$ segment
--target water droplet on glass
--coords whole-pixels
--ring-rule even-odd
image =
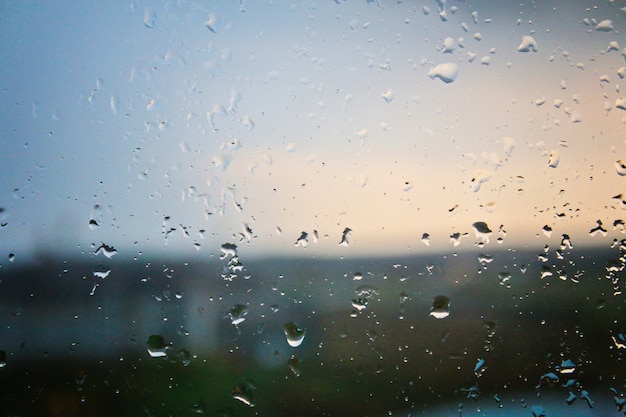
[[[376,287],[369,285],[363,285],[358,287],[355,291],[355,292],[358,297],[364,297],[369,298],[379,294],[379,289]]]
[[[450,312],[450,297],[439,295],[434,298],[429,316],[433,317],[437,319],[443,319],[449,316]]]
[[[560,160],[559,150],[557,149],[553,149],[550,153],[548,165],[549,167],[554,168],[558,167]]]
[[[210,13],[205,23],[205,25],[211,32],[215,33],[215,26],[217,22],[217,15],[214,13]]]
[[[472,224],[472,228],[473,227],[475,231],[475,235],[477,239],[481,239],[484,243],[489,243],[489,240],[492,233],[492,231],[489,227],[485,222],[480,221]]]
[[[102,254],[108,258],[112,258],[113,256],[117,254],[117,250],[114,247],[106,245],[107,244],[102,243],[94,252],[95,255]]]
[[[4,350],[0,350],[0,368],[2,368],[6,367],[7,364],[6,359],[6,353]]]
[[[152,358],[156,358],[161,357],[165,357],[166,355],[167,346],[164,339],[162,335],[150,335],[147,341],[148,348],[148,352]]]
[[[522,36],[520,45],[518,46],[517,51],[522,52],[537,52],[537,43],[533,37],[531,36]]]
[[[368,302],[368,298],[360,297],[362,298],[351,299],[351,304],[354,309],[358,311],[364,310],[367,306]]]
[[[477,377],[481,377],[487,368],[485,366],[485,359],[481,359],[478,359],[476,364],[474,368],[474,373],[476,376]]]
[[[544,409],[540,406],[532,406],[531,409],[531,411],[533,415],[533,417],[546,417],[546,414]]]
[[[228,257],[232,258],[237,257],[237,247],[235,244],[229,243],[225,243],[221,245],[220,250],[221,252],[220,259],[224,259]]]
[[[144,11],[144,18],[143,22],[145,27],[150,28],[154,28],[155,26],[157,16],[155,12],[153,12],[151,8],[146,7]]]
[[[510,280],[512,275],[508,272],[500,272],[498,275],[498,277],[500,285],[507,286],[507,288],[510,288]]]
[[[301,372],[301,360],[297,358],[293,355],[288,361],[288,365],[290,370],[292,371],[295,376],[300,376]]]
[[[109,268],[103,267],[99,270],[95,271],[93,271],[93,276],[99,278],[104,279],[108,277],[111,271]]]
[[[596,220],[596,227],[592,228],[589,232],[589,235],[592,237],[597,236],[595,235],[601,234],[602,236],[606,236],[608,232],[603,226],[602,221],[600,220]]]
[[[227,316],[231,321],[233,325],[237,326],[244,321],[248,313],[248,309],[245,305],[239,304],[235,304],[227,314]]]
[[[608,19],[606,19],[601,21],[596,25],[595,30],[598,31],[605,32],[609,32],[613,30],[613,24],[612,20]]]
[[[451,37],[446,37],[443,42],[443,47],[442,52],[445,53],[452,53],[455,49],[455,40]]]
[[[428,73],[429,77],[433,79],[438,78],[442,81],[446,83],[451,83],[455,81],[457,77],[458,73],[458,64],[454,63],[444,63],[436,66],[430,69]]]
[[[558,369],[561,374],[570,374],[574,372],[576,367],[575,363],[569,359],[565,360],[562,360],[560,367]]]
[[[232,391],[232,398],[240,401],[246,405],[250,407],[254,407],[253,392],[254,386],[248,383],[240,383],[235,386]]]
[[[339,243],[340,246],[349,246],[349,238],[352,231],[350,228],[345,228],[343,232],[342,233],[342,237],[340,242]]]
[[[305,247],[308,245],[308,233],[304,231],[302,231],[300,235],[294,244],[294,246],[298,246]]]
[[[430,235],[427,233],[423,233],[422,238],[421,236],[421,241],[427,246],[431,245],[430,244]]]
[[[590,409],[594,407],[594,403],[592,399],[590,397],[588,391],[584,390],[582,390],[580,396],[580,397],[586,401]]]
[[[618,175],[622,176],[626,176],[626,164],[621,160],[619,160],[615,162],[615,168]]]
[[[301,345],[305,337],[306,329],[300,327],[294,322],[289,322],[284,325],[283,328],[288,344],[292,347],[297,347]]]
[[[394,95],[392,91],[392,90],[389,89],[380,95],[387,103],[389,103],[394,100]]]
[[[550,226],[546,225],[543,226],[542,230],[544,234],[547,238],[550,238],[552,233],[552,228]]]

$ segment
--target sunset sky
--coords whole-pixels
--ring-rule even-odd
[[[612,224],[626,216],[626,173],[616,161],[626,161],[626,40],[626,10],[621,2],[603,2],[597,8],[562,0],[502,6],[498,1],[274,1],[57,3],[7,2],[0,3],[1,105],[0,204],[0,265],[14,253],[16,262],[43,251],[66,256],[92,252],[104,242],[129,257],[152,252],[192,256],[218,255],[222,243],[235,243],[245,255],[329,255],[401,254],[469,249],[478,241],[471,224],[482,220],[493,230],[488,248],[541,247],[559,242],[563,233],[571,235],[575,245],[604,245],[626,236]],[[459,69],[455,79],[447,83],[436,76],[439,63]],[[600,219],[608,235],[588,236]],[[303,231],[310,237],[306,248],[295,244]],[[450,234],[469,234],[454,248]],[[347,227],[349,245],[338,245]],[[423,233],[430,234],[430,247],[421,242]],[[544,224],[553,229],[551,238],[542,232]]]

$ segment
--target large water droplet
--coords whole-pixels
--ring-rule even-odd
[[[454,63],[444,63],[436,66],[430,69],[428,73],[429,77],[433,79],[438,78],[442,81],[446,83],[451,83],[455,81],[458,75],[458,64]]]
[[[613,30],[613,25],[612,20],[608,19],[606,19],[601,21],[596,25],[595,30],[598,31],[605,32],[609,32]]]
[[[450,312],[450,298],[443,295],[439,295],[434,298],[429,316],[439,319],[443,319],[449,316]]]
[[[248,313],[248,309],[245,305],[241,304],[235,304],[227,314],[227,317],[231,319],[232,324],[236,326],[244,321],[245,321],[245,317]]]
[[[474,227],[476,238],[481,240],[486,243],[489,243],[489,240],[492,233],[492,231],[489,227],[485,222],[480,221],[472,224],[473,229]]]
[[[574,372],[575,371],[576,365],[572,360],[568,359],[566,360],[562,360],[560,367],[558,369],[560,373],[565,374],[570,374]]]
[[[113,247],[107,245],[103,243],[94,251],[94,254],[99,255],[97,254],[102,254],[108,258],[110,258],[117,254],[117,250]]]
[[[476,376],[477,377],[481,377],[487,368],[486,369],[485,363],[486,363],[485,359],[481,359],[478,359],[476,364],[474,368],[474,373]]]
[[[242,383],[235,385],[232,391],[232,398],[240,401],[246,405],[250,407],[254,407],[253,394],[252,392],[254,388],[251,384],[245,383]]]
[[[556,168],[560,161],[559,149],[552,149],[550,153],[548,165],[551,168]]]
[[[220,259],[224,259],[228,257],[237,257],[237,247],[235,244],[229,243],[225,243],[221,245],[220,250],[221,252]]]
[[[145,27],[150,28],[154,28],[155,26],[157,16],[155,12],[150,8],[146,7],[144,11],[144,18],[143,22]]]
[[[349,238],[352,231],[350,228],[345,228],[343,232],[342,231],[342,236],[341,240],[339,244],[341,246],[349,246]]]
[[[294,244],[294,246],[299,246],[306,247],[308,244],[308,233],[304,231],[302,231],[300,235]]]
[[[300,327],[294,322],[289,322],[284,325],[283,328],[288,344],[292,347],[297,347],[301,345],[305,337],[306,329]]]
[[[166,353],[167,346],[164,339],[162,335],[150,335],[147,341],[148,348],[148,352],[152,358],[165,357]]]
[[[533,37],[531,36],[524,36],[521,38],[521,42],[517,49],[517,51],[522,52],[537,52],[537,43]]]

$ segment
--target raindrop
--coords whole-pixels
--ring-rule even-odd
[[[481,240],[486,243],[489,243],[489,240],[492,233],[492,231],[489,227],[485,222],[480,221],[472,224],[473,229],[474,227],[476,238]]]
[[[455,49],[455,42],[453,38],[452,37],[448,37],[444,39],[442,52],[445,53],[452,53]]]
[[[164,339],[162,335],[150,335],[147,341],[148,348],[148,352],[152,358],[156,358],[161,357],[165,357],[166,355],[167,346]]]
[[[215,33],[215,26],[217,22],[217,15],[214,13],[210,13],[210,14],[205,23],[205,25],[211,32]]]
[[[352,307],[358,311],[364,310],[367,306],[368,302],[368,298],[355,298],[357,299],[352,299],[351,302]]]
[[[340,242],[339,243],[340,246],[349,246],[349,238],[352,231],[350,228],[345,228],[343,232],[342,233],[342,237]]]
[[[437,319],[443,319],[449,316],[450,312],[450,297],[439,295],[434,298],[429,316],[433,317]]]
[[[220,259],[224,259],[228,257],[229,257],[233,258],[237,256],[237,247],[235,244],[229,243],[225,243],[221,245],[220,250],[221,252]]]
[[[294,246],[298,246],[305,247],[308,245],[308,233],[304,231],[302,231],[301,234],[294,244]]]
[[[575,363],[569,359],[565,360],[562,360],[560,367],[558,369],[561,374],[570,374],[574,372],[576,367]]]
[[[457,77],[458,73],[458,64],[454,63],[444,63],[436,66],[430,69],[428,73],[429,77],[433,79],[438,78],[442,81],[446,83],[451,83],[455,81]]]
[[[241,383],[234,386],[232,393],[232,398],[240,401],[246,405],[250,407],[254,407],[253,394],[252,392],[255,387],[248,383]]]
[[[550,153],[548,165],[550,168],[554,168],[558,167],[560,160],[559,150],[557,149],[553,149]]]
[[[112,258],[113,256],[117,254],[117,250],[114,247],[106,245],[107,244],[102,243],[94,252],[95,255],[102,254],[108,258]]]
[[[461,244],[461,234],[457,232],[450,235],[450,240],[453,244],[455,247]]]
[[[487,368],[485,366],[485,359],[481,359],[478,359],[476,364],[474,368],[474,373],[476,376],[477,377],[481,377]]]
[[[618,175],[622,176],[626,176],[626,164],[621,160],[619,160],[615,162],[615,168]]]
[[[520,52],[537,52],[537,43],[533,37],[531,36],[522,36],[520,45],[518,46],[517,51]]]
[[[284,325],[283,328],[288,344],[292,347],[297,347],[301,345],[305,337],[306,329],[300,327],[294,322],[289,322]]]
[[[297,358],[293,355],[288,361],[288,365],[290,370],[292,371],[295,376],[300,376],[301,372],[301,360]]]
[[[498,277],[500,285],[505,285],[509,288],[510,288],[510,284],[509,282],[511,278],[511,273],[507,272],[502,272],[498,274]]]
[[[0,368],[2,368],[6,367],[7,364],[6,359],[6,353],[4,350],[0,350]]]
[[[533,415],[533,417],[546,417],[546,414],[544,409],[540,406],[532,406],[531,409],[531,411]]]
[[[608,19],[606,19],[601,21],[596,25],[595,30],[598,31],[605,32],[609,32],[613,30],[613,24],[612,20]]]
[[[234,326],[237,326],[244,321],[248,313],[248,309],[245,305],[239,304],[235,304],[227,314],[227,316],[231,321]]]
[[[584,399],[587,403],[589,407],[589,408],[593,408],[594,404],[593,400],[590,397],[588,391],[584,390],[582,390],[580,395],[582,399]]]
[[[144,20],[143,22],[145,27],[153,29],[155,26],[157,16],[155,12],[154,12],[149,8],[145,8],[144,13]]]
[[[430,235],[427,233],[423,233],[422,238],[421,236],[421,241],[427,246],[431,245],[430,244]]]
[[[574,393],[570,391],[568,396],[565,401],[568,405],[572,405],[577,398],[575,394]]]
[[[379,294],[379,289],[376,287],[369,285],[363,285],[358,287],[355,291],[356,295],[359,297],[371,297]]]
[[[389,89],[380,95],[387,103],[389,103],[394,100],[394,95],[391,89]]]
[[[602,225],[602,221],[600,220],[596,220],[596,227],[592,228],[589,232],[590,236],[594,237],[598,234],[602,234],[602,236],[606,236],[608,232]]]
[[[547,238],[550,238],[552,233],[552,228],[550,226],[546,225],[544,225],[542,229],[542,230],[544,234]]]

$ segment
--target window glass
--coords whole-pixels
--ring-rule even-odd
[[[624,294],[626,181],[626,4],[621,0],[516,2],[456,0],[213,1],[41,2],[0,2],[0,142],[0,408],[6,416],[340,415],[585,416],[626,415],[626,334]]]

